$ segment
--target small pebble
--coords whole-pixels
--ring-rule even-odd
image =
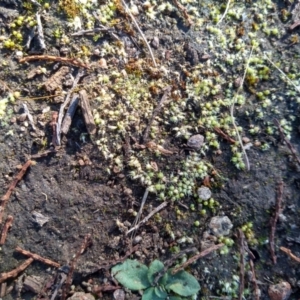
[[[196,150],[199,150],[202,146],[204,142],[204,136],[200,134],[196,134],[198,135],[194,135],[188,140],[187,145],[187,146]]]
[[[158,37],[154,37],[151,42],[151,46],[156,49],[158,49],[159,45],[159,38]]]
[[[92,294],[88,293],[81,292],[77,292],[73,294],[72,297],[68,298],[70,300],[95,300],[95,298]]]
[[[199,188],[198,187],[198,192],[197,190],[199,198],[205,201],[211,198],[212,193],[210,189],[207,187],[203,186]]]
[[[196,150],[199,150],[202,146],[204,142],[204,136],[200,134],[196,134],[189,138],[188,143],[187,141],[187,146]]]
[[[249,144],[250,140],[248,137],[243,137],[242,139],[243,143],[247,144],[248,142]]]
[[[102,69],[108,69],[107,63],[105,59],[103,58],[102,57],[99,61],[99,67]]]
[[[23,52],[21,51],[16,51],[15,55],[17,59],[21,59],[23,56]]]
[[[229,235],[230,231],[233,226],[233,225],[230,219],[226,216],[217,216],[212,218],[209,224],[209,227],[213,235],[218,237],[223,236]]]
[[[133,240],[133,244],[135,245],[141,242],[142,241],[142,237],[140,236],[136,236]]]
[[[100,51],[97,47],[96,49],[94,49],[93,53],[94,55],[99,56],[101,52]]]
[[[274,285],[270,285],[268,291],[269,296],[271,300],[287,300],[291,294],[291,285],[287,282],[282,281],[282,282],[279,283]]]
[[[125,294],[124,290],[120,289],[116,290],[115,290],[113,294],[114,300],[124,300],[125,298]]]

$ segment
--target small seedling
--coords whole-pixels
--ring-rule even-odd
[[[125,287],[133,291],[144,290],[142,300],[159,300],[166,299],[175,300],[186,299],[198,293],[200,289],[200,285],[194,276],[184,271],[180,271],[174,274],[173,275],[171,269],[166,272],[159,280],[156,280],[157,275],[165,268],[163,264],[160,260],[155,260],[150,264],[149,268],[135,260],[127,259],[124,263],[117,265],[112,268],[112,274],[116,279],[119,282]]]

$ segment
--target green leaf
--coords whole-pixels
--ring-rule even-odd
[[[166,287],[167,290],[171,290],[175,293],[181,296],[185,296],[185,297],[193,295],[198,293],[200,289],[200,286],[198,282],[195,277],[188,273],[184,271],[180,271],[173,275],[172,275],[170,271],[169,275],[168,280]]]
[[[158,282],[159,284],[159,285],[163,286],[167,286],[166,285],[168,281],[169,274],[168,272],[166,273],[160,278]]]
[[[127,259],[124,263],[117,265],[112,268],[112,274],[117,280],[120,283],[124,286],[131,290],[140,290],[145,289],[151,285],[147,277],[148,269],[148,267],[142,264],[135,260],[133,260]]]
[[[155,288],[156,287],[151,287],[149,288],[143,293],[142,300],[159,300],[166,299],[166,297],[163,297],[163,298],[156,295]]]
[[[149,269],[148,274],[147,274],[149,282],[153,283],[154,280],[158,272],[160,272],[164,267],[163,263],[162,262],[158,260],[155,260],[150,264]]]
[[[171,296],[170,295],[169,300],[182,300],[184,299],[178,296]]]
[[[154,288],[155,294],[160,298],[164,299],[168,297],[168,295],[166,291],[160,286],[158,286]]]

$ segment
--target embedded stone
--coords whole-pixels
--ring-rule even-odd
[[[230,231],[233,226],[233,225],[230,219],[226,216],[217,216],[212,218],[209,224],[209,228],[214,236],[220,237],[223,236],[229,235]]]
[[[291,285],[287,282],[282,281],[282,282],[279,283],[274,285],[270,285],[268,291],[269,296],[271,300],[287,300],[291,294]]]
[[[202,146],[204,142],[204,136],[200,134],[196,134],[198,135],[192,135],[194,136],[190,137],[187,143],[187,146],[196,150],[199,150]]]
[[[197,191],[199,198],[205,201],[211,198],[212,193],[210,189],[207,187],[203,186],[197,189],[199,190]]]

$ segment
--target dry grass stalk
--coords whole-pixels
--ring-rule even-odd
[[[143,39],[146,44],[147,47],[150,53],[154,66],[157,67],[157,65],[151,48],[138,24],[136,20],[132,14],[124,0],[122,0],[122,3],[125,8],[126,11],[129,15],[134,23],[136,27]]]
[[[248,157],[244,147],[243,144],[242,140],[235,122],[234,115],[234,109],[236,101],[238,95],[241,91],[244,83],[251,56],[252,56],[253,48],[252,46],[249,57],[246,63],[245,70],[241,81],[237,91],[235,94],[232,104],[230,108],[230,114],[232,122],[233,125],[237,135],[240,146],[241,146],[244,157],[246,164],[247,169],[249,172],[250,168],[250,165]]]

